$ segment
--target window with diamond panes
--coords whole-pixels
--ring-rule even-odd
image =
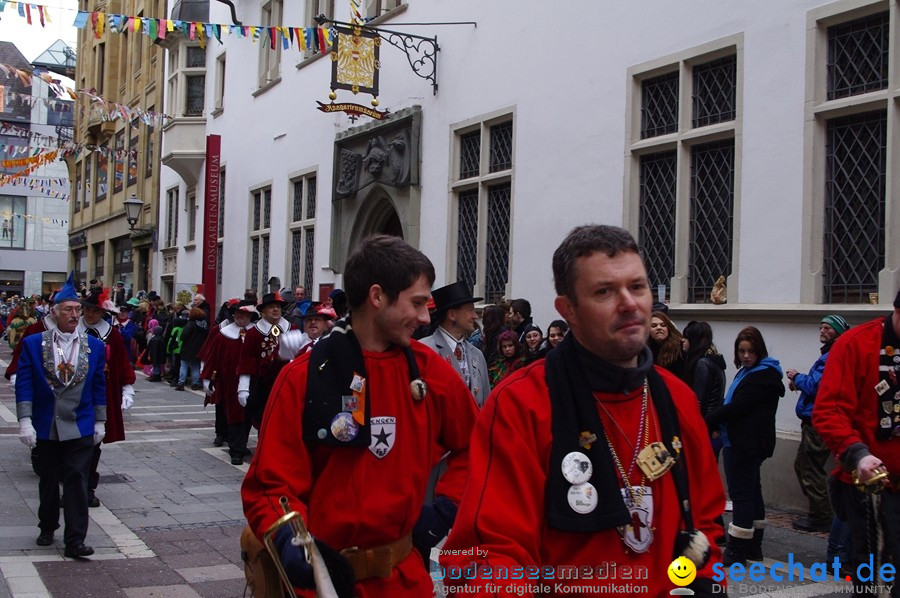
[[[293,221],[298,221],[302,220],[303,212],[303,185],[302,181],[295,181],[293,185],[293,210],[292,217]]]
[[[689,301],[697,303],[709,302],[714,283],[719,276],[727,277],[731,274],[732,260],[734,182],[734,140],[694,146],[691,156],[690,215],[690,235]]]
[[[887,120],[885,112],[880,111],[827,121],[826,141],[825,220],[823,281],[825,303],[864,303],[869,301],[869,293],[878,292],[878,273],[885,267],[885,219]]]
[[[735,119],[737,62],[735,54],[726,57],[693,67],[693,90],[692,94],[693,108],[693,127],[700,127]]]
[[[304,231],[305,238],[304,259],[304,274],[303,281],[305,289],[311,289],[313,282],[313,270],[314,248],[314,228],[306,228]]]
[[[677,166],[676,150],[663,153],[641,156],[640,169],[639,244],[643,251],[649,279],[652,289],[662,284],[669,286],[671,280],[675,273],[675,226]]]
[[[263,289],[267,289],[268,274],[269,268],[269,237],[266,235],[261,238],[262,246],[262,253],[261,274],[264,280],[260,280],[258,288]]]
[[[271,196],[271,189],[266,189],[263,193],[263,223],[264,228],[270,228]]]
[[[260,240],[258,237],[251,239],[251,260],[250,281],[249,286],[258,291],[260,290],[258,286],[259,268],[259,252]]]
[[[261,194],[258,192],[253,194],[253,230],[258,230],[260,227],[261,198]]]
[[[307,184],[306,219],[315,219],[316,201],[316,189],[317,181],[316,177],[307,177]]]
[[[678,71],[644,80],[641,85],[641,139],[644,139],[676,132],[678,127],[678,108],[679,74]]]
[[[485,301],[493,303],[498,302],[505,292],[505,287],[508,281],[510,216],[511,204],[511,187],[509,183],[489,187],[488,200],[488,213],[487,232]]]
[[[513,146],[512,133],[512,121],[507,121],[490,127],[490,151],[489,172],[494,173],[512,168],[512,150]]]
[[[477,264],[478,210],[478,189],[471,189],[460,193],[458,197],[457,274],[457,279],[464,281],[471,289],[476,283]]]
[[[460,178],[463,179],[478,176],[480,171],[480,153],[481,135],[480,130],[465,134],[460,137]]]
[[[888,86],[889,46],[889,13],[884,12],[837,25],[828,28],[827,84],[827,96],[828,100],[884,89]]]

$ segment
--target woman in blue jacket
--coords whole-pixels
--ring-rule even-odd
[[[763,461],[773,455],[775,444],[775,416],[779,398],[784,396],[783,374],[779,362],[769,356],[763,337],[757,328],[749,326],[740,331],[734,343],[734,361],[738,371],[726,394],[723,405],[705,416],[707,424],[714,432],[718,427],[724,443],[724,466],[729,493],[733,504],[733,519],[728,530],[727,545],[723,553],[723,563],[726,567],[735,562],[746,564],[747,560],[763,560],[761,546],[765,521],[765,506],[761,490],[760,472]]]

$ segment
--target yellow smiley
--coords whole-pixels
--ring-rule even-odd
[[[677,586],[683,587],[692,583],[696,577],[696,567],[692,561],[682,555],[672,562],[667,570],[668,576],[671,582]]]

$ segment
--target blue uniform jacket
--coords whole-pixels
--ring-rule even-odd
[[[38,439],[49,440],[52,423],[55,415],[55,395],[48,382],[43,363],[42,346],[43,334],[34,334],[22,340],[23,346],[18,365],[16,384],[16,404],[30,402],[32,422],[37,434]],[[82,437],[93,435],[96,416],[99,412],[101,421],[105,420],[106,396],[106,378],[105,374],[106,352],[103,342],[91,336],[87,336],[90,350],[88,361],[88,370],[82,389],[81,399],[73,414]]]

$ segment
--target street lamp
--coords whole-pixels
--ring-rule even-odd
[[[156,229],[150,228],[136,228],[135,226],[140,216],[141,211],[144,205],[143,201],[136,197],[135,193],[131,193],[130,197],[123,202],[125,211],[126,219],[132,232],[145,233],[154,231]]]

